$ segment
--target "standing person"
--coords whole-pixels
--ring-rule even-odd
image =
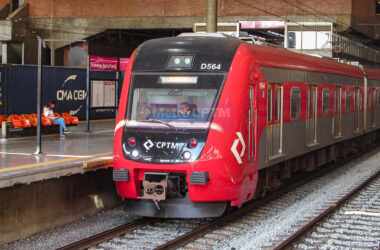
[[[64,134],[70,133],[66,126],[64,119],[60,117],[55,116],[54,111],[55,106],[55,102],[53,101],[49,101],[46,107],[45,105],[43,111],[44,116],[45,116],[51,120],[55,125],[59,125],[60,136],[64,137]]]

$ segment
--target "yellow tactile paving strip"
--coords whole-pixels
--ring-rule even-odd
[[[67,164],[71,162],[73,163],[76,162],[83,162],[83,166],[84,168],[88,167],[92,167],[87,163],[93,163],[90,165],[100,165],[95,163],[99,160],[99,163],[103,162],[105,164],[109,163],[112,161],[112,157],[111,153],[101,153],[99,154],[90,155],[83,157],[83,156],[64,158],[66,159],[53,160],[49,160],[38,163],[34,163],[18,165],[18,166],[7,167],[0,169],[0,174],[3,173],[7,173],[15,171],[26,170],[44,167],[51,165],[64,164],[62,163]]]

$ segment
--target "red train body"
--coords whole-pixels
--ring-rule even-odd
[[[380,96],[380,73],[375,70],[366,70],[351,66],[275,48],[249,45],[233,38],[188,36],[151,40],[141,45],[135,52],[127,69],[120,101],[114,144],[114,170],[113,175],[119,195],[125,199],[134,213],[145,216],[170,217],[205,217],[220,216],[228,206],[238,207],[252,199],[258,191],[260,178],[260,189],[269,189],[278,181],[305,166],[313,168],[334,160],[341,154],[337,146],[354,140],[377,129],[380,124],[379,102]]]

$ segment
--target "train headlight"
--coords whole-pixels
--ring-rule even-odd
[[[136,138],[134,137],[129,137],[127,140],[128,145],[131,147],[135,147],[137,142],[136,143]]]
[[[183,152],[182,156],[183,160],[190,160],[191,156],[192,156],[190,152],[188,151],[184,151],[186,152]]]
[[[198,142],[195,138],[193,138],[189,140],[188,145],[189,148],[195,148],[197,146]]]
[[[179,66],[181,62],[180,58],[175,58],[174,60],[174,64]]]
[[[135,149],[135,151],[134,149],[131,153],[131,156],[134,158],[138,158],[140,155],[139,151]]]
[[[167,67],[170,68],[180,69],[182,68],[187,69],[192,68],[193,62],[193,56],[189,56],[181,55],[179,56],[171,56],[168,62],[168,63]]]
[[[184,59],[185,65],[191,65],[192,61],[190,57],[189,59],[188,57]]]

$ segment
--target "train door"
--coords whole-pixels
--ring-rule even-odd
[[[268,147],[269,159],[275,158],[283,154],[283,87],[279,84],[268,84],[268,112],[267,117],[269,129],[268,132],[268,141],[267,145]]]
[[[255,138],[254,133],[255,124],[256,118],[255,120],[254,101],[254,88],[255,87],[251,86],[249,88],[249,99],[248,128],[248,160],[251,161],[254,159],[255,142]]]
[[[380,114],[379,116],[380,111],[379,106],[380,108],[380,90],[379,88],[375,88],[375,92],[374,99],[375,97],[374,104],[375,120],[375,127],[379,127],[380,121],[379,123]]]
[[[309,147],[310,146],[317,144],[317,103],[318,105],[317,95],[318,91],[317,90],[317,86],[311,85],[309,87],[307,98],[307,112],[306,133],[306,143]]]
[[[339,86],[337,86],[335,90],[334,99],[334,110],[333,129],[333,135],[334,137],[338,137],[342,136],[342,92],[342,88]]]
[[[355,132],[360,132],[362,125],[360,124],[364,121],[361,119],[362,115],[362,97],[361,92],[359,87],[356,87],[355,90],[354,99],[355,103],[354,120],[354,126]]]
[[[375,112],[376,98],[375,94],[376,94],[375,88],[369,88],[368,99],[368,108],[367,108],[369,116],[369,125],[370,127],[374,127],[376,126],[375,119]]]

